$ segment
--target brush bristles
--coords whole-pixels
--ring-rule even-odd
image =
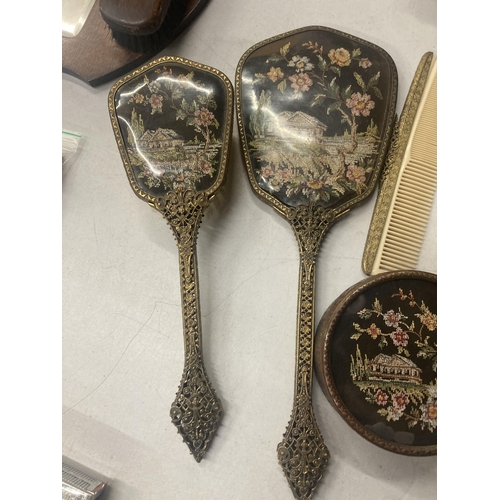
[[[425,234],[437,183],[437,77],[435,73],[412,137],[406,162],[403,166],[399,184],[394,195],[394,203],[390,214],[379,262],[377,272],[416,268]]]
[[[186,4],[185,0],[172,0],[163,23],[156,32],[146,35],[134,35],[111,29],[111,36],[115,39],[118,44],[134,52],[139,53],[159,52],[174,40],[180,33],[181,25],[186,9]]]

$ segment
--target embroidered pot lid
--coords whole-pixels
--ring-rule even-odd
[[[417,456],[437,454],[437,275],[418,271],[395,271],[381,274],[365,279],[347,290],[333,302],[324,314],[317,329],[315,352],[315,367],[318,380],[327,398],[351,427],[371,442],[393,452]]]

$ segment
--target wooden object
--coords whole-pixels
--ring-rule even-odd
[[[94,87],[117,78],[142,64],[153,57],[159,50],[155,49],[141,53],[135,52],[120,45],[112,36],[111,30],[102,17],[99,11],[99,2],[96,1],[85,24],[78,35],[72,38],[62,37],[62,71],[78,78]],[[164,42],[164,48],[181,34],[203,9],[208,0],[185,0],[184,13],[176,31],[172,33],[172,38]]]
[[[435,274],[412,270],[386,272],[362,280],[345,291],[328,308],[318,325],[314,353],[314,362],[317,379],[327,399],[349,425],[353,429],[370,442],[389,451],[410,456],[428,456],[437,454],[437,278]]]
[[[147,0],[139,2],[132,0],[100,0],[100,12],[102,17],[111,29],[134,35],[144,35],[156,32],[160,27],[164,20],[172,0]]]

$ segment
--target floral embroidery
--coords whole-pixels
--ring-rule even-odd
[[[177,75],[177,80],[178,84],[182,89],[186,89],[190,87],[194,74],[195,73],[191,72],[186,75],[182,74]]]
[[[365,69],[366,69],[372,66],[371,60],[370,62],[369,59],[365,58],[361,58],[359,62],[359,66]]]
[[[199,126],[208,127],[213,124],[214,120],[214,115],[204,107],[200,109],[197,109],[194,113],[194,119],[195,123]]]
[[[194,71],[174,75],[172,68],[164,67],[155,71],[157,77],[152,82],[146,73],[143,81],[127,102],[132,105],[127,138],[129,158],[132,166],[140,170],[136,177],[142,180],[148,188],[161,188],[169,190],[179,187],[192,188],[205,177],[213,177],[216,171],[215,167],[222,142],[216,135],[219,124],[214,113],[218,106],[211,92],[204,91],[204,83],[194,80],[195,75]],[[188,128],[195,130],[190,140],[185,140],[173,130],[165,128],[159,128],[147,131],[142,114],[149,111],[150,115],[163,114],[167,108],[177,120],[183,121]]]
[[[430,335],[425,334],[437,330],[437,314],[433,313],[423,301],[418,302],[411,290],[407,293],[401,289],[391,297],[398,297],[412,309],[417,309],[408,316],[400,310],[389,309],[385,311],[380,301],[376,298],[371,308],[364,308],[358,311],[357,315],[362,321],[371,320],[366,326],[353,322],[354,332],[350,338],[356,341],[365,335],[377,342],[380,353],[372,359],[363,356],[357,344],[355,356],[351,356],[351,364],[350,371],[353,382],[365,395],[365,400],[379,407],[377,412],[389,421],[405,420],[409,428],[420,424],[421,429],[433,432],[437,425],[437,378],[425,384],[422,379],[422,370],[417,364],[417,358],[432,360],[433,371],[437,372],[437,343],[430,343]],[[412,360],[408,348],[411,341],[417,349],[416,356]],[[378,327],[376,321],[377,317],[384,326],[388,329]],[[387,354],[382,351],[396,349],[396,354]]]
[[[297,55],[292,57],[290,63],[289,61],[288,66],[295,67],[297,72],[309,71],[313,69],[314,65],[313,64],[309,62],[309,58],[305,57],[301,57]]]
[[[422,414],[422,420],[426,423],[435,428],[437,424],[437,403],[435,399],[430,398],[425,404],[421,405],[420,410],[421,408]]]
[[[386,393],[379,389],[375,394],[374,398],[375,398],[376,403],[379,405],[386,405],[388,401],[388,396]]]
[[[343,48],[333,49],[329,51],[328,56],[332,63],[337,65],[341,67],[349,66],[351,62],[351,57],[350,52]]]
[[[297,92],[300,91],[308,91],[311,86],[313,85],[313,81],[311,79],[307,74],[302,73],[300,74],[296,74],[289,77],[289,80],[292,81],[291,87]]]
[[[422,324],[426,326],[429,331],[435,331],[437,327],[437,315],[432,313],[424,306],[423,308],[424,314],[416,314],[417,317],[421,320]]]
[[[409,403],[409,399],[407,395],[403,392],[398,392],[400,393],[394,394],[392,396],[393,407],[398,408],[404,410],[408,404]]]
[[[367,328],[366,332],[370,335],[372,339],[376,339],[381,333],[381,330],[373,323]]]
[[[133,99],[136,104],[141,104],[143,103],[145,98],[144,95],[140,94],[134,94]]]
[[[396,330],[390,333],[390,336],[396,346],[407,346],[409,338],[408,334],[398,327]]]
[[[351,109],[353,114],[356,116],[369,116],[370,112],[375,106],[374,101],[370,100],[372,96],[365,94],[361,95],[358,91],[358,93],[353,94],[350,98],[346,99],[346,103],[347,107]]]
[[[272,82],[275,82],[280,79],[284,78],[284,75],[280,68],[277,68],[271,67],[267,75]]]
[[[150,97],[149,101],[151,105],[152,110],[151,112],[152,114],[157,113],[161,113],[162,111],[162,105],[163,97],[160,95],[156,94],[152,94]]]
[[[365,168],[362,167],[352,163],[347,167],[346,177],[350,180],[356,183],[364,183],[366,179],[366,172]]]
[[[401,318],[402,318],[402,314],[400,313],[396,313],[392,310],[389,311],[383,315],[383,319],[384,319],[386,325],[389,326],[397,327]]]
[[[258,166],[256,170],[261,186],[269,192],[289,198],[295,197],[327,203],[333,202],[350,193],[361,194],[365,191],[373,169],[379,138],[378,126],[373,119],[372,112],[383,97],[379,88],[380,72],[369,71],[373,64],[367,57],[363,57],[360,47],[350,51],[343,47],[323,47],[317,42],[310,41],[292,47],[290,42],[283,45],[278,52],[268,57],[260,72],[254,73],[252,83],[257,101],[249,118],[249,134],[253,139],[249,143],[251,153]],[[332,135],[330,122],[333,116],[340,123],[342,131],[339,135]],[[287,101],[301,103],[302,107],[298,111],[296,106],[287,111],[286,106]],[[278,111],[273,112],[273,102],[279,102]],[[352,70],[354,60],[359,66],[358,72]]]

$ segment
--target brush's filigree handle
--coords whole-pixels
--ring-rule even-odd
[[[204,193],[191,190],[179,189],[168,193],[157,203],[156,208],[161,211],[168,222],[176,238],[179,251],[185,354],[184,370],[176,397],[171,407],[170,413],[172,420],[197,462],[201,461],[213,437],[222,417],[222,405],[209,380],[203,363],[197,262],[196,253],[196,240],[204,209],[208,204],[208,198]]]
[[[295,497],[301,500],[311,499],[322,477],[330,456],[315,419],[312,403],[312,393],[314,329],[315,260],[322,240],[333,221],[333,216],[322,207],[311,204],[288,210],[286,215],[292,225],[299,245],[300,257],[300,268],[297,334],[294,401],[291,418],[282,441],[277,447],[278,459]]]

